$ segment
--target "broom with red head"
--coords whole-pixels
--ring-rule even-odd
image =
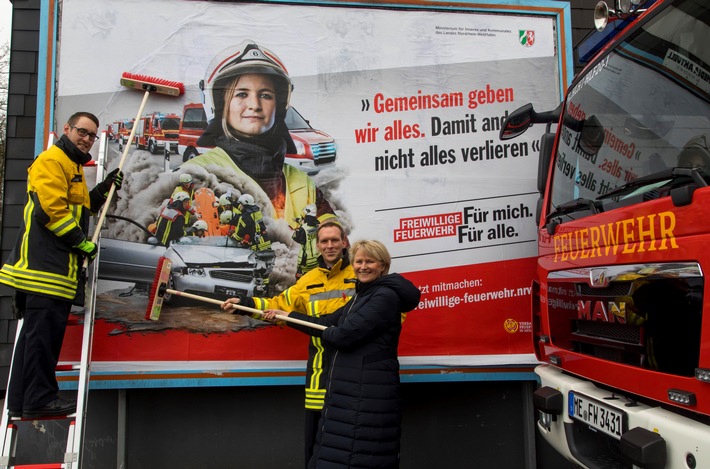
[[[120,82],[123,86],[144,91],[144,95],[134,122],[137,123],[140,119],[146,104],[148,98],[151,93],[156,93],[176,97],[184,94],[185,89],[182,83],[142,75],[138,75],[125,72],[122,76]],[[112,183],[100,214],[95,231],[92,237],[91,241],[96,244],[112,198],[117,187]],[[123,153],[118,165],[118,171],[122,169],[129,150],[130,144],[134,139],[136,130],[138,126],[134,125],[131,130],[128,140],[129,144],[125,145]],[[88,258],[85,257],[84,264],[85,269],[88,265]]]
[[[168,284],[172,266],[171,260],[165,257],[161,257],[158,263],[154,280],[150,292],[148,305],[145,318],[152,320],[158,320],[159,318],[165,294],[173,295],[183,297],[221,306],[225,303],[219,300],[197,295],[187,293],[168,288]],[[282,315],[275,315],[276,319],[316,329],[324,330],[328,327],[322,325],[316,324]],[[264,315],[264,311],[236,304],[231,304],[232,308],[260,315]]]

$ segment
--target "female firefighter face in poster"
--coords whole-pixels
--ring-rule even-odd
[[[268,75],[258,74],[246,74],[237,77],[227,88],[225,95],[225,109],[224,118],[228,126],[235,131],[237,135],[256,136],[269,131],[273,126],[275,120],[276,106],[276,90],[273,81]]]
[[[237,46],[231,46],[218,53],[212,60],[200,85],[203,91],[204,107],[209,124],[197,142],[198,146],[212,148],[183,164],[191,166],[201,166],[214,173],[211,168],[219,167],[218,171],[221,182],[231,184],[235,193],[250,193],[266,218],[283,219],[295,230],[304,207],[310,204],[315,205],[319,221],[335,216],[333,208],[309,175],[286,162],[287,155],[295,155],[298,151],[285,121],[293,86],[285,66],[275,53],[248,40]]]

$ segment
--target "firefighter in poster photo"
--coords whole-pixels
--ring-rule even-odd
[[[156,230],[155,235],[157,239],[162,245],[166,246],[185,235],[185,219],[191,207],[189,194],[183,191],[176,192],[171,200],[161,211],[156,224]]]
[[[242,45],[230,47],[217,54],[208,67],[205,78],[201,83],[208,117],[213,115],[207,128],[198,141],[198,146],[214,148],[182,165],[185,169],[192,165],[202,166],[209,171],[210,167],[228,168],[249,180],[240,191],[253,195],[266,215],[276,219],[283,219],[295,230],[298,226],[298,219],[307,205],[315,203],[320,221],[335,217],[333,207],[306,173],[285,163],[285,154],[297,152],[284,120],[290,101],[293,85],[284,65],[274,53],[250,41],[245,41]]]
[[[233,233],[232,237],[243,246],[247,247],[255,251],[264,251],[271,248],[271,243],[263,219],[263,214],[253,198],[250,194],[242,194],[238,200],[238,209],[240,213],[239,220]]]
[[[318,261],[317,259],[319,254],[316,245],[316,231],[319,225],[319,222],[316,216],[316,205],[310,204],[304,208],[303,217],[298,218],[299,226],[294,232],[292,236],[293,240],[301,245],[298,257],[298,263],[296,275],[297,279],[307,272],[318,266]]]

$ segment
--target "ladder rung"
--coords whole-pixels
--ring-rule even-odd
[[[37,464],[19,465],[15,465],[11,467],[14,469],[62,469],[64,463],[47,463],[43,464]]]
[[[76,416],[76,412],[72,412],[74,413],[59,415],[54,415],[34,417],[9,417],[8,419],[13,422],[20,421],[34,421],[57,420],[61,420],[74,419]]]

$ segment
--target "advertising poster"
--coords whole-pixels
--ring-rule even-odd
[[[124,183],[112,204],[101,241],[93,354],[94,370],[136,370],[144,374],[133,379],[154,379],[149,371],[235,370],[278,379],[304,367],[307,337],[294,330],[223,312],[218,306],[172,297],[165,301],[158,320],[144,319],[158,259],[163,255],[173,262],[169,288],[219,299],[242,295],[273,296],[295,282],[298,271],[308,267],[308,245],[296,240],[311,210],[334,217],[345,227],[350,243],[362,239],[382,240],[393,256],[392,270],[410,279],[422,292],[421,304],[404,321],[399,353],[404,370],[534,364],[529,304],[536,251],[535,205],[540,130],[531,129],[522,139],[499,141],[500,125],[507,113],[531,101],[539,111],[556,108],[569,78],[565,2],[530,6],[438,9],[435,1],[410,9],[399,4],[393,7],[158,0],[152,2],[65,0],[62,5],[57,48],[54,122],[59,126],[77,109],[96,112],[108,137],[104,155],[95,154],[109,172],[118,165],[124,147],[131,147],[123,166]],[[233,91],[229,69],[260,54],[280,67],[293,88],[276,86],[276,109],[285,98],[290,104],[283,125],[246,148],[227,135],[221,122],[232,112],[223,97]],[[139,120],[134,121],[144,93],[120,84],[123,72],[183,83],[186,92],[178,98],[152,93]],[[262,158],[260,165],[242,165],[244,155],[280,152],[267,138],[272,132],[291,138],[284,159]],[[162,221],[181,191],[190,193],[191,210],[169,219],[184,231],[173,237]],[[258,209],[249,230],[226,226],[241,206],[242,218]],[[62,358],[77,358],[81,339],[68,334]],[[204,221],[205,237],[194,236],[199,221]],[[127,141],[131,126],[135,126],[135,141]],[[179,189],[188,178],[193,186]]]

